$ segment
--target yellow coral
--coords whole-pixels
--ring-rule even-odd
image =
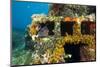
[[[37,30],[36,29],[36,25],[31,25],[30,28],[30,34],[32,35],[36,35]]]

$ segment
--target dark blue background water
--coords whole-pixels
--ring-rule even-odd
[[[35,2],[23,2],[12,0],[12,8],[11,6],[12,12],[12,27],[14,28],[21,29],[25,29],[26,25],[29,25],[27,24],[31,23],[31,18],[32,14],[42,14],[40,13],[48,14],[48,12],[49,8],[47,3],[41,3],[37,2],[39,3]]]

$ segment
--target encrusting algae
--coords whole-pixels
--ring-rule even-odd
[[[91,46],[95,45],[95,36],[91,35],[82,35],[81,32],[81,28],[80,26],[81,22],[77,19],[79,18],[73,18],[73,19],[69,17],[66,17],[64,21],[66,21],[66,24],[68,20],[69,24],[71,20],[74,21],[74,25],[73,28],[74,30],[73,35],[70,35],[66,34],[66,36],[56,35],[57,33],[56,31],[58,31],[58,35],[60,32],[58,29],[60,28],[58,28],[55,30],[52,31],[56,33],[55,34],[53,35],[49,35],[49,33],[48,35],[49,29],[45,29],[48,27],[44,26],[45,28],[40,27],[41,24],[48,24],[47,21],[51,21],[51,17],[53,22],[54,20],[54,23],[61,23],[60,21],[64,20],[63,19],[63,17],[60,18],[61,17],[53,16],[54,17],[50,16],[45,16],[44,14],[40,15],[40,14],[38,15],[37,13],[37,16],[33,15],[32,19],[33,19],[31,24],[29,26],[29,32],[28,32],[32,38],[34,43],[35,42],[37,43],[33,45],[34,50],[33,52],[35,53],[33,57],[33,60],[31,64],[44,64],[49,63],[47,64],[56,63],[63,63],[65,62],[64,58],[69,58],[67,57],[71,58],[72,55],[68,54],[65,54],[64,47],[65,43],[70,43],[71,45],[71,43],[77,46],[76,44],[83,43],[89,45],[87,46]],[[92,56],[92,59],[96,57]],[[59,21],[58,19],[59,18]],[[58,25],[59,27],[59,24]],[[57,28],[57,25],[56,26]]]

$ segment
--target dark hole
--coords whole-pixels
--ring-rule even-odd
[[[40,23],[40,27],[42,28],[47,25],[44,23]]]
[[[54,35],[53,28],[54,30],[55,23],[52,21],[53,22],[47,21],[47,25],[46,23],[48,30],[49,28],[49,35]]]
[[[61,35],[64,36],[66,35],[66,33],[70,35],[74,34],[73,33],[73,22],[63,22],[62,20],[61,25]]]
[[[48,21],[45,23],[40,23],[40,27],[43,28],[43,27],[47,27],[49,31],[48,34],[49,35],[54,35],[53,28],[54,30],[54,25],[55,25],[53,21],[51,22],[52,21]]]
[[[83,21],[81,24],[81,33],[84,34],[90,34],[90,24],[92,24],[88,21]]]
[[[79,62],[80,60],[80,46],[79,45],[81,44],[75,44],[77,45],[73,44],[65,43],[64,47],[65,53],[65,54],[69,54],[73,57],[69,58],[65,58],[65,62],[69,63],[74,62]]]

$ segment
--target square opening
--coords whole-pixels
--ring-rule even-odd
[[[74,62],[79,62],[80,60],[80,44],[77,44],[77,45],[73,43],[72,44],[68,43],[65,43],[64,48],[66,56],[67,55],[71,55],[71,57],[67,58],[65,58],[65,62],[69,63]]]
[[[71,22],[63,22],[62,20],[61,25],[61,36],[65,36],[66,34],[71,35],[73,34],[73,24],[75,23]]]
[[[51,22],[52,21],[48,21],[45,23],[40,23],[40,28],[39,32],[40,32],[42,33],[38,35],[43,36],[45,36],[54,35],[53,28],[54,30],[54,25],[55,25],[53,21]]]

